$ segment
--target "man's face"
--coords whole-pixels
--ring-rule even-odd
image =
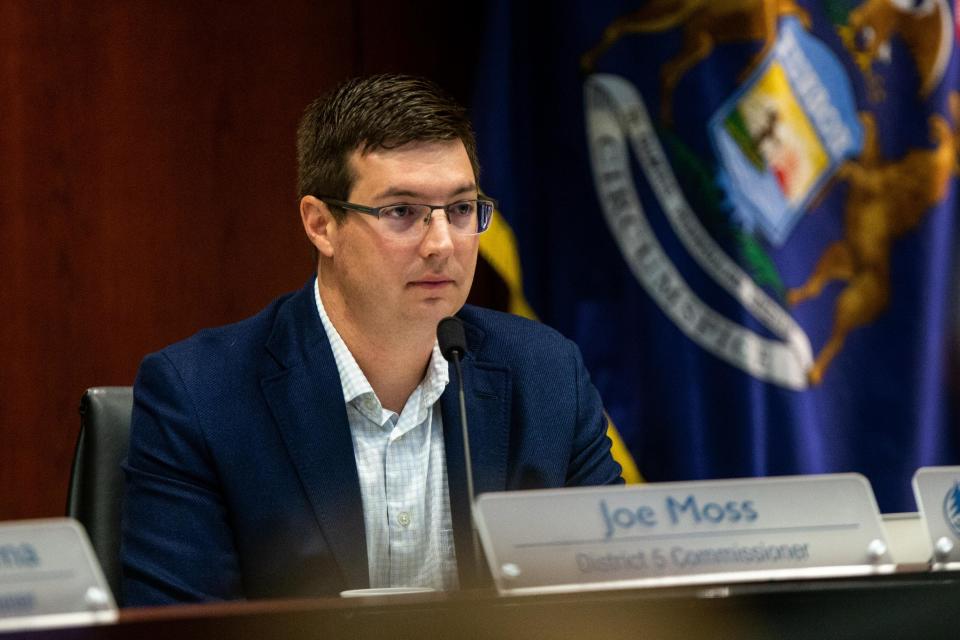
[[[417,331],[434,330],[439,320],[456,312],[465,302],[473,280],[477,257],[479,235],[463,236],[453,232],[442,210],[435,210],[421,237],[406,242],[386,237],[379,228],[380,219],[351,211],[333,230],[330,237],[331,255],[323,268],[332,267],[324,276],[324,282],[338,289],[344,306],[343,316],[355,329],[404,333],[406,329]],[[394,149],[379,149],[363,154],[355,150],[348,160],[355,181],[347,200],[354,203],[374,207],[400,203],[442,205],[477,197],[477,186],[469,158],[461,140],[411,143]]]

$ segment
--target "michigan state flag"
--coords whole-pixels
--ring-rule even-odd
[[[485,190],[501,203],[494,230],[482,239],[481,252],[510,286],[513,309],[537,316],[578,343],[611,418],[646,479],[654,481],[856,471],[869,477],[883,512],[914,510],[909,480],[918,466],[960,463],[951,379],[958,133],[960,129],[955,8],[949,0],[674,0],[531,3],[491,2],[474,106]]]

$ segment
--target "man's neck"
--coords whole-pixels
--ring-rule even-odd
[[[410,331],[408,326],[401,333],[395,326],[388,329],[360,326],[336,294],[320,287],[321,299],[328,317],[364,374],[384,408],[400,414],[409,397],[423,378],[430,360],[435,340],[434,328],[423,328],[418,332]]]

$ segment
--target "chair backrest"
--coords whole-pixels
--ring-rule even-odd
[[[81,427],[74,458],[68,494],[67,515],[79,521],[85,527],[115,599],[121,605],[120,576],[120,525],[121,507],[124,490],[124,480],[121,464],[127,453],[133,397],[131,387],[95,387],[87,390],[82,399],[80,409]]]

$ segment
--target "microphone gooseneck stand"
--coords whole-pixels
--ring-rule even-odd
[[[460,358],[466,353],[466,339],[462,323],[457,317],[446,317],[439,322],[437,331],[438,341],[441,352],[447,360],[453,363],[457,375],[459,407],[469,505],[469,514],[471,526],[474,561],[474,571],[475,579],[479,581],[482,574],[482,553],[474,511],[475,494],[473,481],[472,458],[470,451],[469,434],[465,403],[465,396]]]

